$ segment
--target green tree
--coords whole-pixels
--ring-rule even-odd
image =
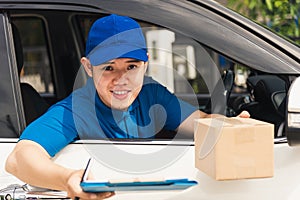
[[[295,41],[300,45],[299,17],[300,19],[300,0],[228,0],[228,7],[254,20],[259,23],[263,24],[267,26],[273,30]]]

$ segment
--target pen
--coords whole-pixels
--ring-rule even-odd
[[[81,181],[82,182],[87,180],[90,168],[91,164],[90,166],[91,160],[91,159],[90,157],[87,163],[86,167],[83,174]]]
[[[90,168],[91,164],[90,166],[91,160],[91,159],[90,157],[88,161],[85,169],[81,179],[81,183],[87,180]],[[79,200],[80,198],[79,197],[75,197],[74,200]]]

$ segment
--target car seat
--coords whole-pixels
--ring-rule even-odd
[[[27,125],[40,116],[49,108],[49,105],[40,95],[30,84],[21,82],[23,83],[20,83],[20,88],[22,96],[23,105],[26,122]],[[18,70],[19,75],[20,75],[22,70],[24,61],[23,58],[23,48],[20,35],[18,30],[15,24],[12,23],[12,28],[14,41],[14,45],[15,51]]]
[[[285,118],[286,96],[287,90],[285,81],[277,76],[273,75],[259,75],[255,76],[252,76],[247,79],[247,86],[253,101],[244,104],[240,106],[240,110],[247,110],[250,114],[252,118],[275,124],[274,125],[275,132],[274,135],[276,137],[282,136],[282,134]]]

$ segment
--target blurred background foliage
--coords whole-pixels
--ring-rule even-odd
[[[266,26],[284,36],[294,41],[298,44],[300,44],[300,32],[299,28],[300,8],[300,0],[228,0],[221,3],[225,4],[229,8],[261,24]]]

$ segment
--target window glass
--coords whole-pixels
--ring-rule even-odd
[[[13,22],[17,27],[20,33],[22,43],[23,47],[23,51],[24,59],[23,68],[20,74],[20,81],[28,83],[34,87],[39,93],[43,94],[54,95],[54,90],[51,70],[50,66],[49,55],[46,38],[45,25],[42,19],[37,17],[23,17],[21,18],[14,18]]]

